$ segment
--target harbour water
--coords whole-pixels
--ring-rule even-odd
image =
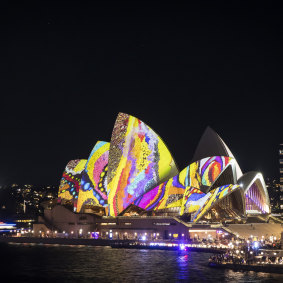
[[[159,250],[113,249],[109,247],[77,246],[48,245],[30,244],[0,244],[1,260],[1,277],[5,276],[8,280],[4,282],[115,282],[228,282],[283,282],[283,275],[248,271],[246,272],[236,272],[231,270],[213,269],[208,266],[208,259],[211,254],[194,252],[186,252]]]

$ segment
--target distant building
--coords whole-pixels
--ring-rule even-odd
[[[268,192],[270,200],[270,204],[271,210],[272,213],[276,214],[280,213],[280,202],[281,204],[280,195],[281,195],[280,188],[280,184],[278,180],[274,179],[267,178],[266,181],[266,185]]]
[[[279,164],[280,180],[280,212],[283,213],[283,144],[280,144],[279,147]]]
[[[32,225],[30,224],[35,221],[39,215],[43,214],[43,208],[42,203],[46,205],[51,202],[55,199],[57,200],[57,194],[58,188],[54,186],[38,186],[27,184],[23,185],[15,184],[5,186],[0,193],[0,219],[11,222],[16,222],[18,227],[30,228],[28,227]]]

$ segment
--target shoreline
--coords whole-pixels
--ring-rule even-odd
[[[43,244],[66,245],[74,245],[97,246],[108,246],[112,248],[127,249],[138,249],[161,250],[179,250],[179,247],[173,246],[172,247],[168,246],[156,246],[144,245],[143,243],[139,243],[135,240],[121,240],[99,239],[88,239],[66,238],[47,238],[25,237],[0,237],[0,243],[5,243],[10,244],[8,243],[31,244]],[[187,251],[190,252],[218,253],[217,254],[226,252],[222,249],[207,248],[195,247],[189,247]]]
[[[103,239],[91,239],[63,238],[47,238],[25,237],[0,237],[0,243],[23,243],[48,244],[69,245],[76,245],[97,246],[111,246],[111,243],[113,243],[113,240]],[[131,242],[131,240],[117,240],[117,242],[123,244]]]

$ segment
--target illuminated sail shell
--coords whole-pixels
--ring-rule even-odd
[[[58,194],[58,202],[61,203],[67,202],[71,202],[74,208],[74,211],[76,211],[77,201],[80,187],[81,177],[83,171],[85,167],[87,160],[83,159],[76,159],[78,160],[73,160],[68,163],[63,174],[60,184]]]
[[[217,188],[211,191],[207,194],[207,198],[205,202],[202,207],[198,210],[196,214],[194,215],[193,222],[197,222],[198,221],[218,202],[222,199],[226,197],[236,190],[240,190],[240,186],[238,185],[228,184],[230,185],[225,185]]]
[[[108,162],[109,148],[110,144],[102,141],[98,141],[94,147],[88,159],[86,164],[85,169],[82,173],[82,177],[81,182],[79,194],[77,206],[77,211],[80,213],[84,205],[101,206],[107,206],[107,176]]]
[[[233,161],[233,158],[222,156],[214,156],[197,161],[191,164],[183,170],[177,175],[173,177],[166,182],[156,187],[138,198],[134,202],[134,204],[146,210],[155,210],[164,209],[172,207],[181,207],[181,214],[183,214],[184,206],[187,202],[186,196],[187,197],[192,188],[199,191],[198,197],[203,198],[206,194],[202,192],[202,189],[206,189],[211,187],[217,179]],[[201,205],[195,205],[195,210]]]
[[[127,114],[119,113],[115,123],[111,139],[109,155],[109,164],[107,177],[108,181],[108,194],[109,211],[111,216],[116,216],[131,204],[138,197],[164,181],[169,179],[178,173],[174,160],[165,144],[162,140],[153,130],[140,120]]]

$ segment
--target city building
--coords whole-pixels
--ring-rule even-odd
[[[237,161],[228,147],[215,131],[208,127],[205,131],[195,151],[193,158],[187,167],[180,172],[173,157],[162,139],[148,126],[140,120],[128,114],[119,113],[115,123],[110,143],[98,141],[87,159],[71,160],[67,165],[63,174],[59,188],[57,205],[52,206],[45,210],[40,222],[53,229],[63,230],[75,234],[86,231],[81,225],[88,225],[87,230],[102,233],[111,233],[112,237],[118,236],[122,238],[122,233],[128,234],[132,231],[131,237],[138,236],[137,228],[141,230],[141,234],[150,233],[151,237],[158,234],[164,238],[173,233],[168,227],[181,225],[185,229],[173,234],[180,236],[188,237],[188,225],[196,225],[200,223],[243,223],[255,218],[259,221],[267,221],[270,213],[270,202],[264,179],[260,172],[248,172],[243,174]],[[59,217],[58,211],[65,215],[63,220]],[[80,217],[84,217],[88,220],[83,224]],[[163,223],[176,223],[168,225]]]
[[[283,213],[283,144],[280,144],[279,147],[279,164],[280,180],[280,211],[282,215]]]
[[[279,181],[277,179],[273,179],[267,178],[266,181],[266,185],[268,192],[270,200],[271,213],[276,215],[279,216],[280,216],[280,210],[281,212],[280,205],[280,201],[281,203],[280,197],[281,199],[280,185]]]

